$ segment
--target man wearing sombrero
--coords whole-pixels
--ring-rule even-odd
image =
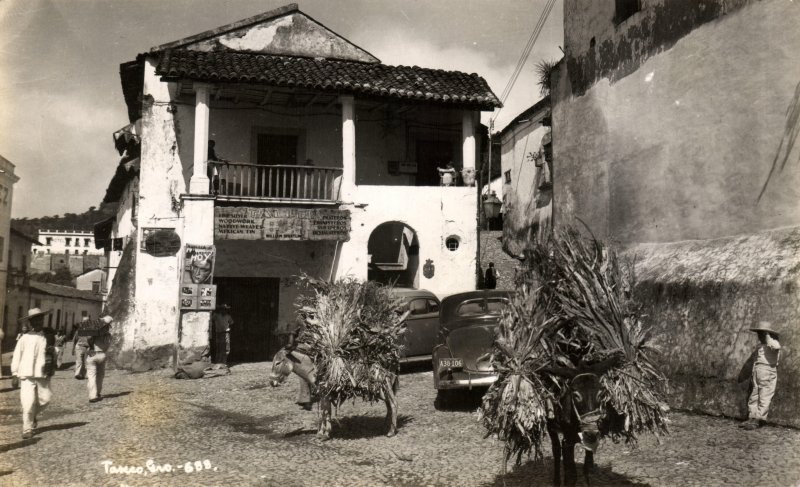
[[[52,364],[54,357],[48,357],[48,344],[43,330],[44,326],[44,317],[52,311],[43,311],[38,308],[33,308],[19,321],[28,323],[31,329],[18,340],[13,355],[11,367],[12,376],[18,377],[20,384],[20,395],[23,414],[23,439],[31,439],[37,426],[37,414],[43,410],[49,403],[52,395],[50,388],[50,378],[52,374]]]
[[[749,398],[748,405],[749,412],[748,420],[739,426],[749,431],[759,428],[766,419],[772,398],[775,392],[777,380],[777,368],[779,360],[781,346],[779,342],[779,334],[769,322],[763,321],[749,330],[758,334],[759,343],[754,353],[755,357],[752,374],[752,392]]]

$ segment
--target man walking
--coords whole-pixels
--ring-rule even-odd
[[[87,387],[89,394],[89,402],[94,403],[102,400],[102,389],[105,372],[106,354],[110,345],[111,337],[109,332],[109,328],[114,319],[110,315],[105,315],[96,322],[93,327],[85,326],[90,329],[83,332],[92,334],[89,337],[86,358]]]
[[[213,346],[214,344],[213,363],[222,364],[227,364],[228,358],[230,351],[230,335],[232,326],[234,322],[230,314],[230,305],[224,304],[220,304],[212,315],[212,326],[214,337]]]
[[[20,337],[14,350],[11,367],[12,376],[18,377],[20,384],[20,396],[22,408],[23,430],[22,439],[31,439],[37,427],[37,414],[44,410],[50,401],[52,396],[50,388],[50,378],[53,374],[52,366],[55,361],[55,357],[49,357],[47,340],[43,332],[44,324],[44,316],[52,311],[43,311],[38,308],[32,308],[22,320],[30,324],[31,330]]]
[[[78,326],[73,337],[73,354],[75,358],[75,368],[74,377],[79,380],[85,379],[86,375],[86,367],[85,365],[87,352],[89,347],[88,336],[81,333],[83,327],[89,323],[89,319],[86,315]]]
[[[779,334],[768,321],[762,321],[757,325],[749,330],[757,334],[759,342],[754,353],[755,358],[752,373],[752,391],[748,401],[748,420],[739,426],[746,430],[753,430],[762,426],[767,417],[772,399],[776,390],[777,376],[777,369],[779,361],[781,348],[779,341]]]

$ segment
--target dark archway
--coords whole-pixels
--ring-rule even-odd
[[[419,242],[415,230],[403,223],[394,221],[382,223],[375,228],[370,235],[368,242],[368,252],[370,259],[368,266],[368,279],[374,281],[399,287],[417,288],[419,280],[418,276],[419,260]]]

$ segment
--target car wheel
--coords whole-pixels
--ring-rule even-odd
[[[453,391],[447,390],[438,390],[437,393],[436,398],[434,402],[434,406],[436,410],[446,410],[451,408],[453,403]]]

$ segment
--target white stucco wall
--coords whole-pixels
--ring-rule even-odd
[[[396,221],[404,223],[416,232],[419,242],[419,287],[441,296],[475,289],[475,272],[477,244],[476,233],[476,187],[413,187],[363,186],[356,187],[355,204],[349,208],[351,212],[351,229],[350,240],[342,244],[335,272],[336,277],[351,275],[360,279],[367,279],[368,263],[367,246],[370,234],[381,223]],[[460,240],[459,248],[455,251],[448,250],[444,242],[448,236],[457,236]],[[435,273],[430,279],[422,276],[422,268],[428,259],[435,265]]]

